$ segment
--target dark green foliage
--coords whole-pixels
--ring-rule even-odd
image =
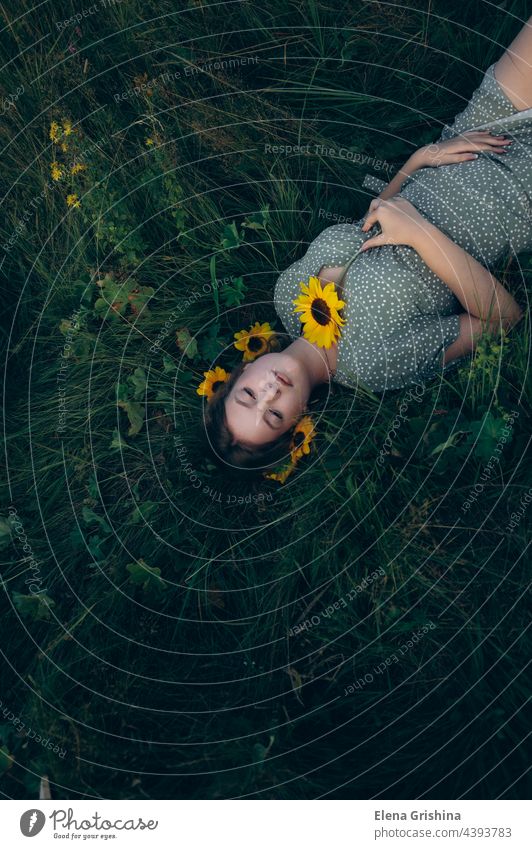
[[[415,148],[437,138],[528,15],[524,1],[486,7],[486,3],[303,3],[298,0],[213,4],[130,0],[60,29],[56,24],[80,12],[77,3],[2,4],[10,23],[3,31],[2,97],[24,90],[2,115],[2,219],[0,271],[3,297],[3,361],[7,362],[6,477],[0,521],[2,596],[2,705],[67,754],[48,751],[3,717],[0,729],[0,788],[7,797],[37,798],[40,775],[48,774],[54,798],[369,798],[525,798],[528,681],[522,673],[531,653],[525,550],[532,510],[527,511],[530,356],[528,316],[502,344],[483,343],[471,367],[425,388],[420,399],[323,390],[310,403],[318,432],[311,454],[283,487],[265,479],[253,486],[223,479],[202,443],[201,401],[195,389],[213,362],[229,370],[241,361],[233,333],[260,319],[281,329],[270,300],[275,279],[322,229],[344,216],[360,219],[372,198],[362,186],[366,173],[386,179]],[[497,273],[525,307],[530,293],[531,256],[503,262]],[[68,119],[74,125],[64,152],[49,138],[50,124]],[[255,57],[259,60],[191,73],[219,59]],[[308,153],[273,153],[271,146],[308,146]],[[51,180],[52,161],[66,172],[60,181]],[[37,576],[42,594],[33,594],[25,580]],[[404,421],[394,426],[402,402],[408,404]],[[13,504],[23,531],[8,515]],[[71,161],[88,167],[71,175]],[[407,640],[427,628],[410,648]]]

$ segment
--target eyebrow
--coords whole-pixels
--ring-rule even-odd
[[[234,399],[236,403],[249,409],[251,408],[251,404],[247,404],[240,400],[239,400],[235,394]],[[265,419],[263,415],[263,420],[268,427],[274,431],[278,430],[278,428],[273,427],[270,422],[266,419]]]

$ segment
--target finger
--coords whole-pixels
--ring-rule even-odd
[[[378,208],[378,202],[375,200],[373,200],[370,205],[366,213],[365,218],[367,221],[367,218],[374,210]]]
[[[379,207],[381,202],[380,198],[375,198],[371,201],[365,216],[365,219],[375,210]]]
[[[466,161],[470,161],[478,158],[478,154],[470,152],[463,153],[449,154],[444,161],[439,164],[445,165],[450,164],[454,164]]]
[[[498,135],[493,135],[487,131],[477,131],[479,132],[465,133],[464,136],[467,147],[477,145],[475,144],[484,145],[493,145],[497,146],[511,144],[512,139],[507,139],[504,134]]]
[[[488,136],[480,140],[479,141],[479,146],[484,148],[489,147],[506,147],[512,144],[512,140],[506,138],[502,136]]]
[[[369,230],[378,220],[378,209],[370,214],[369,213],[364,224],[361,229],[365,231]]]
[[[389,243],[386,236],[383,234],[378,234],[380,235],[371,238],[365,241],[361,247],[361,251],[363,252],[372,248],[387,244]]]
[[[480,151],[486,151],[500,153],[506,153],[510,149],[511,141],[503,147],[501,142],[497,142],[489,143],[484,142],[475,146],[475,150]]]
[[[511,139],[507,139],[501,136],[492,136],[483,140],[481,144],[486,144],[489,146],[506,146],[511,145],[512,141]]]
[[[463,137],[471,138],[474,137],[484,138],[488,137],[501,138],[505,136],[505,133],[496,134],[489,130],[470,130],[472,131],[467,131],[462,134]]]

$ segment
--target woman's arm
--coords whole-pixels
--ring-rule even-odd
[[[399,193],[406,179],[414,173],[420,168],[424,167],[420,162],[420,151],[416,151],[404,164],[399,170],[381,193],[377,197],[384,200],[394,196]]]
[[[377,220],[383,229],[380,234],[369,239],[362,246],[363,251],[385,244],[399,244],[411,246],[420,256],[426,264],[454,293],[467,313],[480,320],[499,323],[508,329],[522,318],[523,312],[513,297],[489,271],[462,248],[455,243],[430,222],[407,200],[401,197],[379,202],[368,215],[361,229],[366,232]]]
[[[492,332],[496,336],[499,331],[499,326],[497,322],[485,322],[478,318],[473,316],[468,313],[463,313],[459,315],[460,330],[458,337],[444,350],[444,365],[458,358],[463,357],[473,352],[475,349],[479,338],[487,332]]]
[[[511,145],[511,140],[504,140],[504,136],[491,136],[488,130],[482,131],[468,131],[461,135],[445,141],[426,145],[414,152],[385,188],[378,196],[382,201],[388,199],[399,193],[405,180],[421,168],[455,164],[477,158],[478,151],[488,150],[498,153],[505,153],[505,146]]]
[[[521,320],[523,312],[513,297],[495,277],[480,263],[425,218],[421,226],[414,228],[410,244],[434,273],[452,290],[466,311],[472,316],[485,321],[500,323],[507,329]]]

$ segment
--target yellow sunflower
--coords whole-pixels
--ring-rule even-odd
[[[203,373],[205,378],[196,390],[198,395],[207,396],[208,400],[212,397],[219,388],[221,384],[225,383],[230,378],[230,373],[228,373],[222,368],[217,366],[213,369]]]
[[[77,194],[69,194],[66,198],[66,202],[69,207],[78,207],[80,206],[80,202]]]
[[[284,484],[286,480],[289,476],[294,471],[295,467],[295,463],[290,463],[283,467],[277,472],[266,473],[265,476],[268,479],[274,480],[280,482],[278,483]]]
[[[283,484],[296,467],[299,460],[306,454],[310,454],[310,444],[315,435],[314,425],[310,416],[304,416],[295,427],[292,436],[290,448],[290,461],[279,469],[271,473],[265,473],[264,476],[268,479],[275,480]]]
[[[248,330],[241,330],[234,334],[235,341],[234,346],[239,350],[244,352],[243,361],[250,362],[268,350],[271,338],[275,337],[275,333],[267,322],[264,323],[257,322]]]
[[[297,424],[294,429],[291,444],[291,457],[292,463],[296,463],[303,456],[310,453],[310,445],[315,436],[315,431],[313,422],[310,416],[304,416]]]
[[[301,312],[300,319],[303,324],[303,335],[308,341],[316,344],[320,347],[329,348],[337,341],[340,335],[340,327],[346,322],[339,314],[339,310],[345,306],[345,302],[339,299],[336,292],[335,284],[331,282],[322,287],[319,278],[311,276],[307,285],[301,282],[301,295],[292,302],[295,306],[294,312]]]

